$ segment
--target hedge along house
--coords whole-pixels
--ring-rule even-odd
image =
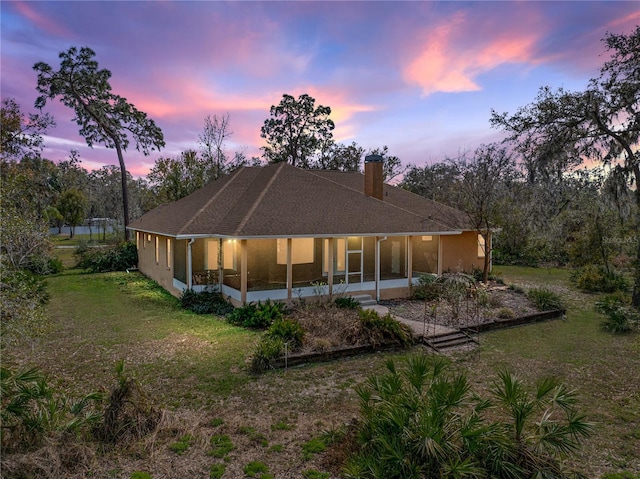
[[[267,300],[285,301],[324,294],[369,294],[378,300],[407,297],[421,275],[483,267],[484,247],[477,232],[470,228],[465,213],[383,182],[382,157],[370,154],[365,161],[365,173],[301,169],[282,163],[261,167],[243,167],[175,202],[157,207],[129,225],[136,234],[140,271],[177,296],[187,289],[217,288],[235,305]]]

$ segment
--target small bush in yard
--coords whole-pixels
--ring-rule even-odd
[[[258,373],[264,371],[272,367],[272,364],[283,356],[285,347],[284,341],[279,338],[270,337],[265,335],[257,345],[251,359],[251,372]]]
[[[539,311],[547,311],[565,309],[563,301],[558,294],[545,288],[533,288],[526,293],[527,297],[531,300]]]
[[[284,304],[268,300],[264,303],[257,303],[259,304],[250,303],[234,310],[227,316],[227,320],[233,325],[256,329],[264,329],[269,327],[273,322],[282,318],[285,311],[285,306]]]
[[[134,242],[123,242],[116,245],[102,248],[92,248],[83,253],[79,253],[80,259],[77,267],[87,270],[93,273],[117,271],[124,271],[129,268],[136,266],[138,262],[137,248]]]
[[[596,302],[595,307],[597,311],[607,316],[602,325],[602,329],[611,333],[620,334],[631,332],[632,330],[640,325],[640,314],[630,306],[624,304],[619,296],[609,295]]]
[[[268,329],[266,334],[270,337],[281,339],[283,342],[288,343],[290,348],[294,349],[302,345],[304,334],[304,330],[297,320],[284,318],[276,320]]]
[[[502,308],[498,311],[497,316],[500,319],[513,319],[515,316],[514,311],[510,308],[505,308]]]
[[[337,307],[341,308],[350,309],[357,309],[360,307],[360,303],[352,297],[348,296],[340,297],[335,298],[334,303]]]
[[[130,479],[152,479],[152,477],[150,473],[142,471],[135,471],[131,474]]]
[[[440,287],[438,283],[436,283],[437,276],[428,274],[426,275],[421,275],[419,279],[419,284],[413,288],[413,299],[420,300],[430,301],[438,299],[440,297],[441,291]]]
[[[411,345],[413,339],[412,334],[408,327],[397,321],[389,313],[381,318],[375,310],[359,310],[359,317],[361,324],[368,336],[369,343],[373,345],[378,345],[391,342],[398,343],[404,347]]]
[[[235,310],[233,306],[224,298],[220,292],[214,291],[196,291],[189,289],[184,291],[180,299],[182,308],[189,310],[197,314],[214,314],[220,316],[224,316]]]
[[[575,284],[577,288],[587,292],[598,292],[611,293],[617,291],[625,291],[629,288],[624,277],[615,271],[607,271],[602,267],[594,265],[589,265],[576,271],[571,275],[571,279]]]

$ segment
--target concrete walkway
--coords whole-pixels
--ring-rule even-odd
[[[400,317],[401,316],[394,316],[394,319],[410,327],[414,335],[419,338],[423,337],[428,338],[444,334],[453,333],[458,330],[435,324],[425,324],[421,322]],[[389,311],[387,307],[380,305],[371,305],[369,306],[364,306],[363,309],[370,309],[376,311],[381,317],[389,313]]]

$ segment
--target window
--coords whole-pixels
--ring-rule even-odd
[[[235,239],[231,239],[223,241],[223,265],[224,269],[237,270],[236,263],[236,245],[237,243]]]
[[[208,239],[205,252],[205,269],[210,270],[218,270],[218,257],[219,241],[216,239]]]
[[[166,240],[166,266],[169,270],[171,267],[171,246],[172,246],[170,237],[169,239],[168,237]]]
[[[433,236],[429,235],[425,236],[423,236],[421,237],[422,241],[431,241],[433,240]]]
[[[136,245],[139,250],[140,248],[140,233],[138,232],[136,232]]]
[[[314,263],[314,258],[315,246],[314,238],[293,238],[291,245],[292,249],[291,256],[291,260],[292,264],[305,264]],[[277,264],[287,264],[287,238],[277,238]]]
[[[156,264],[159,263],[159,239],[156,235],[155,240],[155,260]],[[150,235],[149,236],[150,238]]]
[[[481,235],[483,234],[478,234],[478,241],[477,239],[478,245],[478,258],[484,258],[486,254],[485,242],[485,238]]]

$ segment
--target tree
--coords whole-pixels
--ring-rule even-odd
[[[386,182],[390,181],[402,174],[407,169],[402,166],[401,161],[398,157],[389,155],[388,152],[388,146],[385,145],[381,148],[376,148],[369,151],[368,155],[380,155],[383,159],[383,177]]]
[[[129,222],[129,204],[127,188],[127,174],[123,154],[129,144],[129,136],[133,138],[137,149],[147,155],[155,149],[160,150],[165,144],[162,132],[151,119],[124,98],[113,93],[109,81],[112,73],[104,68],[99,70],[94,51],[87,47],[83,47],[79,50],[72,46],[68,51],[60,53],[61,64],[59,71],[54,71],[51,66],[43,62],[36,63],[33,68],[38,72],[37,90],[40,94],[34,105],[40,109],[45,106],[48,99],[59,97],[61,102],[75,111],[74,121],[80,126],[79,132],[85,139],[88,146],[92,147],[94,143],[101,143],[108,148],[115,148],[120,166],[125,239],[129,239],[129,233],[126,227]]]
[[[176,158],[158,158],[147,176],[147,178],[156,191],[159,198],[160,202],[172,202],[190,194],[208,183],[207,164],[192,149],[181,153],[180,157]]]
[[[352,171],[359,172],[361,169],[361,163],[365,150],[354,142],[349,145],[332,143],[328,150],[322,154],[314,166],[319,169],[345,171]]]
[[[310,168],[315,157],[330,144],[333,136],[332,131],[335,127],[334,122],[328,117],[331,113],[330,107],[320,105],[315,108],[315,99],[307,94],[300,95],[297,100],[292,95],[284,94],[280,103],[276,106],[271,106],[270,111],[271,118],[266,119],[261,129],[261,137],[266,139],[268,145],[262,148],[265,158],[269,163],[285,162],[301,168]]]
[[[457,186],[459,190],[458,206],[466,212],[473,227],[484,239],[484,256],[483,281],[487,283],[491,256],[491,244],[490,235],[491,229],[496,227],[497,218],[499,214],[504,183],[515,175],[515,170],[512,158],[504,148],[500,148],[494,144],[480,146],[476,151],[472,159],[468,161],[464,155],[456,160],[452,160],[452,164],[456,167],[458,174]]]
[[[407,190],[438,202],[447,203],[449,202],[456,187],[457,175],[457,171],[456,166],[450,163],[443,162],[431,165],[427,165],[422,168],[412,165],[408,166],[400,186]]]
[[[63,192],[58,202],[57,209],[62,216],[65,223],[69,225],[70,229],[70,239],[74,236],[76,226],[82,224],[84,221],[87,208],[87,199],[83,192],[77,189],[73,188]]]
[[[628,184],[635,185],[635,200],[638,208],[635,221],[636,231],[640,230],[640,157],[638,150],[638,142],[640,135],[640,43],[640,25],[630,35],[609,34],[603,39],[607,49],[611,54],[610,59],[603,64],[598,77],[591,80],[587,89],[580,92],[569,92],[562,89],[554,91],[547,87],[542,88],[534,102],[520,109],[514,114],[492,112],[491,125],[504,129],[508,134],[506,141],[519,145],[533,144],[544,145],[551,154],[570,151],[575,161],[594,160],[606,165],[615,165],[614,172]],[[632,304],[640,309],[640,234],[636,238],[636,253]]]
[[[4,160],[17,159],[19,160],[26,155],[39,156],[43,146],[43,140],[42,136],[50,127],[55,126],[55,122],[53,118],[50,114],[29,114],[26,119],[15,99],[10,98],[4,98],[0,110],[0,145],[0,159]]]
[[[227,171],[227,156],[224,150],[225,140],[233,134],[229,129],[229,112],[219,118],[215,114],[212,118],[209,114],[205,119],[205,124],[202,132],[199,136],[199,142],[201,146],[201,153],[202,159],[206,165],[206,181],[207,183],[223,176]]]

